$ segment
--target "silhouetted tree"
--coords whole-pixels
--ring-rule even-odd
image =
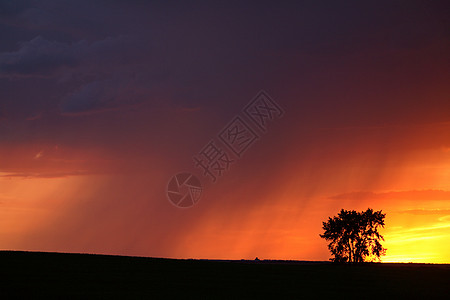
[[[379,259],[381,255],[385,255],[386,249],[382,246],[380,241],[384,240],[383,236],[378,232],[378,228],[385,225],[384,221],[385,215],[380,211],[374,211],[370,208],[363,212],[350,211],[342,209],[338,216],[330,217],[327,222],[323,222],[323,227],[324,233],[319,236],[329,241],[328,247],[334,257],[329,260],[336,262],[354,262],[356,263],[363,262],[369,259]]]

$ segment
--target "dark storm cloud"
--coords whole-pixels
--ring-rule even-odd
[[[116,101],[117,89],[112,83],[103,81],[95,81],[97,82],[92,82],[82,87],[81,89],[70,95],[65,99],[61,105],[61,109],[63,113],[80,113],[95,110],[101,109],[106,106],[114,106]]]
[[[76,68],[82,63],[92,63],[96,64],[105,63],[111,63],[116,57],[113,49],[120,52],[123,48],[118,44],[127,45],[123,37],[115,38],[107,38],[90,44],[84,40],[73,43],[67,43],[47,40],[40,36],[38,36],[29,41],[21,43],[20,47],[17,51],[4,53],[0,53],[0,72],[5,76],[35,76],[37,77],[55,75],[56,71],[63,67],[69,67],[68,72],[77,72]]]
[[[149,102],[156,93],[178,107],[194,108],[217,105],[223,112],[229,108],[224,103],[238,102],[236,95],[246,96],[262,88],[270,89],[271,84],[277,92],[293,77],[303,85],[308,85],[310,73],[322,68],[329,62],[336,63],[351,55],[373,51],[382,47],[394,49],[415,48],[443,35],[440,14],[433,22],[427,15],[439,8],[439,2],[433,6],[424,6],[424,13],[417,14],[420,4],[394,5],[387,11],[380,5],[365,5],[358,2],[338,4],[333,2],[270,3],[265,1],[252,4],[237,3],[224,4],[203,2],[172,7],[169,3],[123,2],[80,2],[37,1],[4,4],[5,22],[10,26],[2,30],[15,30],[19,27],[32,36],[26,40],[16,40],[17,49],[0,53],[0,70],[2,76],[43,77],[54,76],[55,85],[63,81],[65,93],[48,91],[50,97],[60,98],[52,104],[62,109],[62,113],[72,112],[99,111],[122,99],[106,100],[117,88],[103,83],[118,79],[130,82],[131,77],[136,78],[128,89],[147,90]],[[21,99],[16,98],[15,102],[20,103]]]
[[[130,79],[130,72],[124,65],[128,60],[126,56],[131,52],[126,48],[135,47],[130,40],[123,36],[106,38],[92,43],[83,40],[73,43],[50,41],[38,36],[30,41],[22,43],[17,51],[0,54],[0,76],[7,78],[37,78],[46,78],[51,81],[56,80],[55,84],[73,86],[72,90],[67,89],[60,102],[61,113],[80,113],[92,111],[99,111],[121,106],[125,103],[134,103],[138,101],[136,92],[143,89],[132,85],[137,82]],[[34,112],[33,115],[41,112]],[[21,100],[16,98],[16,102]]]
[[[0,1],[0,16],[4,17],[7,16],[13,16],[18,14],[29,7],[29,6],[32,1],[11,1],[5,0],[7,1]]]
[[[49,75],[55,70],[64,66],[73,66],[76,62],[75,53],[70,45],[53,41],[44,40],[40,35],[30,41],[23,43],[18,51],[9,53],[0,53],[0,74],[24,76],[42,76]]]
[[[46,1],[18,2],[6,2],[0,30],[5,33],[4,51],[0,52],[0,95],[4,117],[25,120],[46,120],[46,130],[53,131],[50,127],[69,126],[53,114],[78,115],[115,111],[142,103],[153,109],[194,111],[204,107],[214,114],[216,120],[225,122],[261,88],[284,100],[289,111],[297,117],[296,123],[318,126],[374,126],[399,120],[398,114],[420,113],[423,119],[445,120],[445,99],[441,96],[429,98],[428,114],[424,114],[417,99],[405,105],[404,101],[394,100],[429,93],[413,82],[428,81],[439,87],[443,78],[433,74],[436,65],[441,65],[441,53],[432,47],[445,49],[448,39],[445,23],[446,3],[438,1],[428,4],[412,1],[378,4],[365,4],[358,1],[341,3],[312,1],[277,3],[267,2],[243,3],[239,2],[221,3],[201,2],[176,5],[165,3],[105,1],[97,2],[82,1],[72,2]],[[22,124],[20,128],[25,131],[28,125]],[[106,128],[99,126],[98,135]]]
[[[138,104],[140,101],[139,97],[135,92],[135,88],[132,82],[121,80],[104,80],[91,82],[81,87],[80,89],[69,95],[63,100],[60,106],[61,112],[65,114],[80,114],[92,112],[99,112],[106,110],[117,109],[124,105],[129,105]]]

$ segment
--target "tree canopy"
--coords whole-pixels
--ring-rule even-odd
[[[329,241],[328,248],[333,256],[330,260],[336,262],[352,262],[357,263],[367,261],[379,260],[380,256],[385,255],[386,250],[380,243],[385,240],[382,235],[378,232],[378,228],[385,225],[384,221],[385,215],[380,211],[374,211],[369,208],[365,211],[357,212],[354,210],[349,211],[342,209],[337,216],[329,217],[327,222],[323,222],[323,227],[324,233],[319,236]]]

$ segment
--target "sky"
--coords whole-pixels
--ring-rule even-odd
[[[113,254],[177,258],[329,260],[326,240],[321,239],[322,223],[342,209],[362,211],[371,208],[386,213],[384,234],[387,251],[381,261],[450,263],[450,6],[447,1],[285,1],[222,2],[198,1],[183,3],[172,1],[1,1],[0,6],[0,249]],[[201,193],[192,206],[179,208],[170,201],[171,177],[181,173],[190,174],[200,182]],[[214,180],[194,159],[203,158],[208,146],[215,145],[230,162]],[[234,128],[251,134],[236,139],[248,148],[233,153],[222,138]],[[260,108],[260,116],[251,113],[263,102],[273,109]],[[182,186],[179,193],[188,193],[190,187]]]

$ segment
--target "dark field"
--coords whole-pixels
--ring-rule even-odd
[[[450,299],[450,265],[412,264],[385,264],[341,265],[319,262],[249,261],[222,261],[184,260],[96,255],[0,251],[0,270],[1,278],[0,299],[17,298],[57,297],[63,299],[68,297],[127,298],[214,298],[287,298],[291,299],[324,297],[365,299],[370,298],[386,299],[397,298],[441,298]]]

